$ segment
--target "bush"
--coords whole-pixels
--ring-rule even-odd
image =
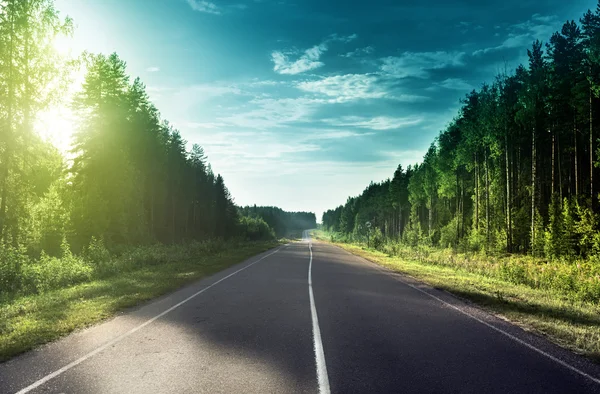
[[[378,250],[381,249],[384,243],[384,237],[381,231],[378,227],[375,227],[374,229],[370,231],[369,237],[370,241],[370,246],[373,248]]]
[[[81,258],[73,255],[67,243],[64,239],[61,246],[62,252],[62,257],[52,257],[42,252],[39,262],[25,266],[24,272],[25,286],[26,291],[39,293],[72,285],[91,280],[94,272],[93,268]]]
[[[15,293],[21,289],[23,276],[23,268],[29,264],[29,259],[24,250],[7,245],[0,245],[0,294],[5,293]]]
[[[481,230],[472,229],[468,236],[468,247],[470,251],[478,252],[484,250],[486,242],[486,237],[485,230]]]
[[[458,217],[454,217],[448,224],[441,229],[439,245],[443,248],[454,247],[457,245],[458,241],[457,227],[458,221]]]
[[[88,246],[84,249],[83,255],[86,261],[90,263],[95,266],[100,266],[111,260],[111,255],[107,248],[105,247],[103,238],[98,238],[92,237],[90,242]]]
[[[419,244],[419,240],[423,238],[422,230],[419,222],[413,223],[412,221],[408,226],[404,232],[403,237],[403,241],[407,244],[411,246],[415,247]]]
[[[271,240],[275,238],[275,233],[269,226],[262,218],[257,218],[242,216],[239,223],[239,232],[244,239],[250,241]]]

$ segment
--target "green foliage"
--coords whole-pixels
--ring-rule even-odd
[[[546,241],[545,236],[543,219],[539,212],[536,209],[534,220],[532,242],[531,248],[533,256],[540,257],[544,256],[544,249]],[[564,231],[563,234],[564,237]]]
[[[23,283],[23,270],[30,264],[30,260],[23,248],[16,248],[9,245],[0,245],[0,294],[11,294],[20,290]]]
[[[585,256],[594,255],[598,255],[600,252],[600,233],[598,227],[598,216],[590,209],[585,207],[580,204],[576,204],[575,210],[578,221],[574,224],[573,229],[575,236],[579,239],[578,244],[580,254]]]
[[[484,249],[486,244],[486,235],[484,230],[473,229],[469,234],[468,239],[468,247],[470,251],[479,251]]]
[[[374,228],[376,229],[371,230],[369,235],[370,243],[371,247],[375,249],[380,250],[385,242],[383,234],[379,228]]]
[[[511,255],[505,256],[493,256],[480,253],[459,253],[454,250],[420,245],[416,247],[392,241],[383,243],[378,249],[387,255],[397,257],[405,261],[414,261],[425,264],[448,267],[464,272],[475,273],[486,277],[500,279],[507,282],[519,285],[523,285],[536,289],[554,291],[576,301],[595,302],[600,302],[600,257],[595,256],[587,260],[578,259],[574,260],[559,260],[549,261],[545,259],[528,256]],[[359,246],[367,246],[362,241]]]
[[[42,293],[47,291],[70,286],[83,282],[88,281],[92,278],[94,270],[92,266],[79,257],[73,255],[66,240],[63,240],[61,247],[62,253],[62,257],[52,257],[43,252],[42,253],[39,261],[24,267],[24,291],[30,293]]]
[[[52,256],[59,256],[61,243],[66,236],[70,225],[68,209],[61,196],[62,183],[56,182],[50,186],[48,190],[32,208],[31,217],[31,235],[30,246],[34,252],[38,252],[43,251]]]
[[[442,226],[439,244],[441,247],[448,248],[456,247],[458,243],[459,239],[458,227],[459,217],[453,217],[443,228]]]
[[[269,226],[266,221],[261,218],[256,218],[244,216],[240,216],[240,226],[241,228],[240,233],[243,238],[247,240],[253,241],[264,240],[271,240],[275,238],[275,233]]]
[[[552,258],[560,257],[564,251],[564,246],[562,211],[560,201],[556,195],[553,196],[551,204],[549,208],[549,223],[546,231],[544,235],[545,237],[545,256]]]
[[[573,208],[573,204],[566,199],[565,198],[563,203],[562,218],[562,243],[563,255],[572,257],[575,253],[575,249],[577,244],[577,239],[575,231],[575,221],[576,223],[575,213]]]
[[[309,229],[313,229],[317,227],[315,214],[311,212],[288,212],[276,207],[260,206],[253,206],[239,207],[239,215],[255,218],[259,218],[265,221],[268,226],[273,230],[276,236],[281,238],[293,233],[300,233],[305,230]]]

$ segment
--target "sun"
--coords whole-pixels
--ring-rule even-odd
[[[36,130],[42,138],[50,142],[66,156],[71,149],[73,136],[75,131],[75,121],[73,112],[65,105],[59,105],[39,113],[37,119]]]

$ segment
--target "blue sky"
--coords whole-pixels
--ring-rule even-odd
[[[288,210],[322,211],[344,203],[348,195],[357,195],[371,180],[378,181],[391,176],[397,165],[418,162],[438,132],[455,116],[461,96],[505,69],[510,70],[526,59],[526,50],[537,37],[545,41],[568,19],[577,19],[596,4],[594,0],[506,0],[502,2],[479,0],[434,0],[427,2],[412,0],[332,1],[316,0],[56,0],[56,8],[75,19],[74,51],[116,52],[127,62],[130,75],[141,77],[160,112],[180,130],[187,142],[203,145],[215,172],[222,174],[237,204],[276,205]]]

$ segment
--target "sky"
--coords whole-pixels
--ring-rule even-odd
[[[359,194],[371,181],[380,181],[392,176],[398,164],[405,166],[419,162],[436,136],[458,112],[460,98],[501,72],[514,70],[517,64],[526,62],[526,50],[536,38],[545,41],[569,19],[578,20],[588,8],[595,9],[595,0],[507,0],[501,1],[473,0],[344,0],[56,0],[56,8],[74,20],[75,34],[65,45],[74,55],[82,51],[116,53],[127,62],[129,75],[141,77],[153,102],[189,143],[203,146],[215,173],[220,173],[238,205],[275,205],[287,210],[316,212],[319,221],[323,211],[345,203],[347,196]]]

